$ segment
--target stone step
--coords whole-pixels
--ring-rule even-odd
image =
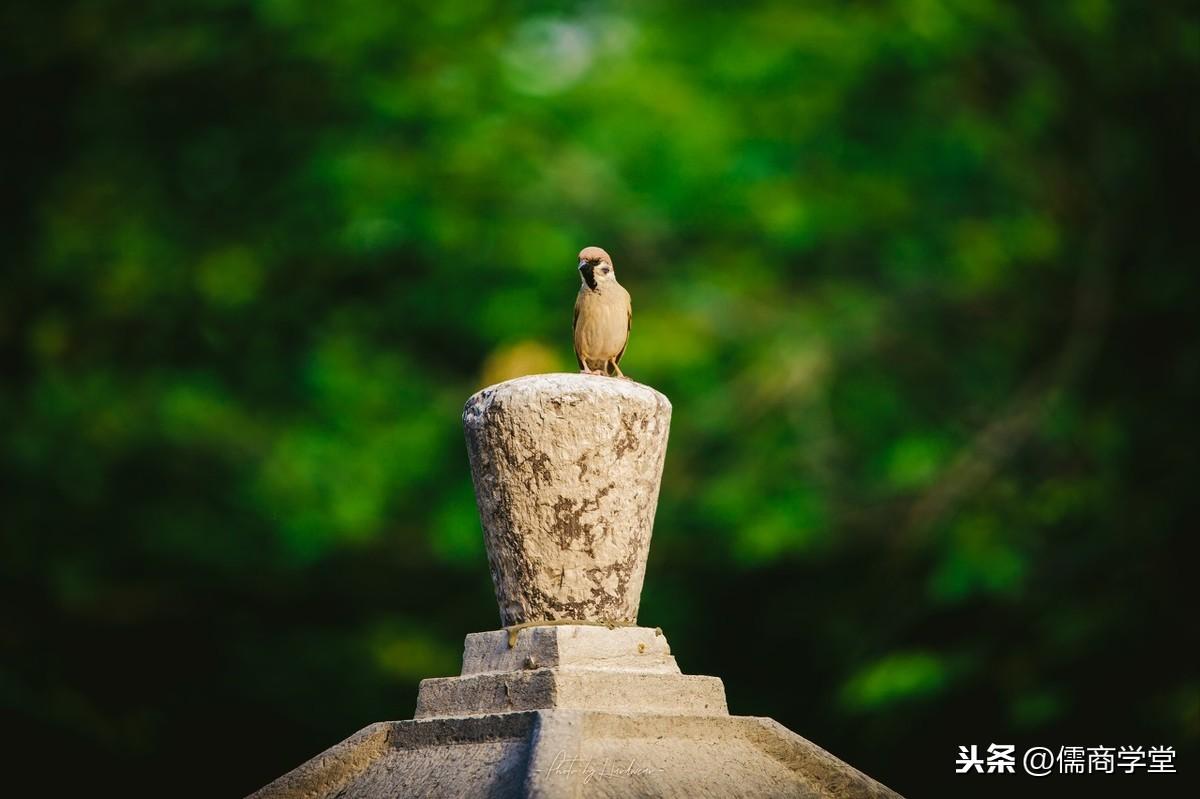
[[[673,657],[667,640],[660,629],[641,627],[617,627],[610,629],[603,626],[562,624],[500,630],[468,634],[464,646],[462,675],[511,672],[537,668],[580,667],[626,671],[679,674],[680,670]]]
[[[794,799],[902,799],[899,795],[770,719],[749,717],[622,714],[565,710],[541,710],[533,712],[380,723],[370,726],[266,786],[250,799],[318,799],[419,796],[428,799],[459,799],[465,796],[486,796],[495,799],[613,799],[617,797],[676,797],[689,799],[739,797],[790,797]]]
[[[425,679],[420,684],[415,719],[463,716],[544,709],[568,709],[628,713],[666,713],[684,715],[728,715],[723,683],[719,678],[707,676],[566,667],[532,669],[515,672],[477,674],[459,677]]]

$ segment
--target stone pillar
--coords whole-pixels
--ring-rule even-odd
[[[482,390],[467,400],[463,420],[472,474],[502,625],[551,620],[636,623],[668,437],[672,405],[662,393],[630,381],[590,375],[538,375],[509,381]]]
[[[489,796],[499,799],[605,799],[652,796],[796,797],[800,799],[901,799],[897,794],[769,718],[730,716],[720,678],[682,673],[661,629],[635,626],[672,408],[665,397],[647,386],[603,376],[543,375],[506,382],[479,392],[468,401],[464,415],[469,457],[504,629],[467,634],[460,676],[422,679],[414,719],[373,724],[259,790],[254,799],[304,799]],[[738,644],[755,653],[754,642]]]

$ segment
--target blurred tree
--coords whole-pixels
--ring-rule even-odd
[[[998,740],[1200,747],[1199,641],[1192,615],[1199,356],[1194,185],[1200,129],[1200,15],[1186,2],[930,0],[737,4],[391,2],[69,0],[7,3],[0,12],[3,93],[0,318],[3,520],[0,704],[38,748],[69,746],[81,768],[60,778],[148,793],[187,768],[196,796],[246,792],[372,720],[408,717],[419,677],[454,673],[462,634],[496,625],[458,423],[461,402],[481,384],[523,372],[571,367],[569,325],[578,248],[596,242],[612,252],[636,307],[627,371],[671,395],[677,409],[642,618],[668,629],[688,671],[723,675],[734,712],[771,715],[908,794],[935,795],[957,744]],[[771,609],[734,628],[715,622],[750,604]],[[749,633],[798,659],[743,651]],[[813,691],[781,696],[782,678]]]

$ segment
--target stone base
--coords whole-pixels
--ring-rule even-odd
[[[375,723],[253,794],[256,799],[389,798],[402,796],[579,799],[587,797],[799,797],[803,799],[898,799],[893,792],[768,718],[728,716],[722,682],[716,677],[682,675],[660,630],[571,625],[524,628],[512,639],[506,630],[468,635],[461,677],[428,679],[421,682],[415,720]]]
[[[625,797],[789,797],[793,799],[900,799],[897,794],[770,719],[753,717],[622,714],[567,710],[540,710],[468,717],[375,723],[253,794],[252,799],[312,799],[328,797],[459,799],[463,797],[570,799]]]
[[[485,674],[462,677],[426,679],[421,682],[414,718],[419,719],[486,714],[542,709],[570,709],[639,713],[673,713],[697,715],[728,715],[722,681],[715,677],[672,674],[605,672],[551,668],[503,674]]]
[[[543,709],[565,709],[639,713],[670,713],[690,715],[728,715],[723,685],[716,677],[682,675],[661,630],[633,627],[613,628],[585,625],[552,625],[516,630],[512,635],[506,630],[469,634],[465,640],[462,677],[425,679],[420,684],[415,719],[486,714]]]

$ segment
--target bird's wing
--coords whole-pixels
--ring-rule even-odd
[[[619,352],[614,358],[614,362],[618,365],[626,350],[631,329],[632,315],[632,309],[631,298],[627,291],[625,292],[626,298],[627,324],[626,339]]]

